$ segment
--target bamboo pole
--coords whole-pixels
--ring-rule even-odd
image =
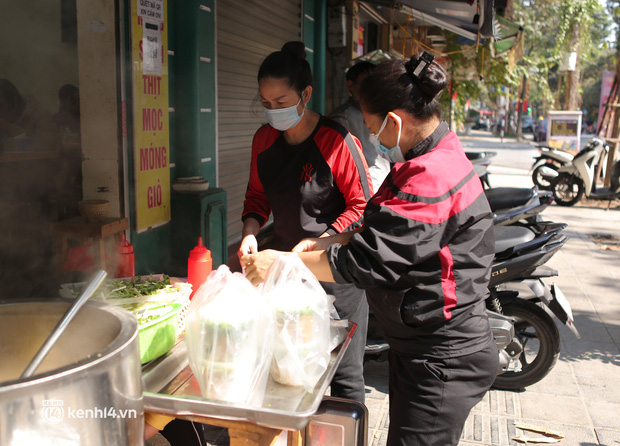
[[[604,185],[609,187],[611,183],[611,172],[618,152],[620,147],[620,113],[616,107],[612,107],[613,111],[613,128],[610,143],[610,149],[607,158],[607,163],[604,182]],[[608,105],[616,104],[620,102],[618,83],[617,81],[620,80],[620,57],[616,67],[616,86],[614,94],[610,94],[608,101]]]
[[[615,113],[615,108],[612,111],[609,98],[614,97],[617,86],[617,78],[615,75],[607,102],[603,111],[603,115],[600,121],[599,126],[596,131],[596,135],[604,138],[609,136],[609,131],[608,126],[610,119],[610,112]],[[601,135],[601,131],[605,128],[605,133]]]

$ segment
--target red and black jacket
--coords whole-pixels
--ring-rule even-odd
[[[302,238],[319,236],[325,232],[338,233],[360,225],[364,209],[372,191],[367,165],[358,140],[341,125],[322,115],[313,133],[303,142],[297,145],[291,145],[286,142],[282,133],[269,125],[262,126],[256,133],[253,140],[250,176],[244,204],[242,219],[253,217],[263,226],[273,211],[274,239],[270,245],[272,249],[291,250]]]
[[[379,191],[372,198],[365,209],[363,230],[352,237],[346,246],[336,244],[327,249],[331,268],[337,283],[348,282],[365,289],[370,306],[382,327],[386,338],[395,352],[406,355],[427,355],[436,357],[459,356],[481,350],[492,342],[484,301],[488,294],[488,284],[494,251],[494,239],[492,215],[480,182],[455,133],[450,131],[443,121],[433,134],[407,154],[408,162],[395,164]]]

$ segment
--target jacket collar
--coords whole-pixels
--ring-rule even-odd
[[[439,142],[448,134],[450,130],[446,121],[442,121],[436,128],[433,133],[410,149],[405,155],[405,159],[409,160],[425,154],[429,152],[436,147]]]

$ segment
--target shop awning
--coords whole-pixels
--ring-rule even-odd
[[[478,40],[478,27],[480,22],[480,35],[481,39],[496,37],[497,31],[493,24],[494,14],[494,0],[480,0],[480,10],[476,1],[461,0],[457,1],[400,0],[399,4],[403,5],[403,11],[410,14],[417,19],[430,25],[438,26],[474,42]]]
[[[512,48],[518,41],[522,28],[503,17],[495,15],[493,8],[493,0],[481,0],[479,13],[475,1],[470,4],[466,1],[435,1],[413,0],[402,0],[403,12],[408,13],[420,20],[452,32],[460,36],[457,42],[462,45],[472,45],[478,42],[482,43],[488,38],[492,39],[492,46],[493,56],[503,54]],[[478,21],[482,21],[480,28],[480,36],[478,36]]]
[[[480,0],[478,4],[477,0],[439,0],[435,1],[423,0],[400,0],[395,3],[389,0],[364,0],[364,4],[379,7],[377,12],[389,21],[389,12],[383,12],[396,9],[415,18],[418,26],[435,26],[458,35],[457,44],[462,45],[474,45],[478,43],[484,43],[487,39],[491,39],[491,58],[501,55],[518,46],[521,39],[523,28],[500,16],[495,14],[495,3],[501,9],[506,2],[502,0]]]
[[[501,7],[502,0],[480,0],[478,4],[477,0],[400,0],[395,3],[388,0],[365,0],[364,3],[384,7],[388,9],[395,8],[415,18],[420,26],[435,26],[459,35],[457,43],[461,45],[473,45],[477,43],[483,43],[488,39],[492,39],[492,57],[499,55],[513,48],[520,39],[522,28],[506,19],[495,14],[494,6],[497,1]]]

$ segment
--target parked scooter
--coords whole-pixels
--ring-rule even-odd
[[[497,152],[466,152],[466,154],[474,166],[475,171],[479,176],[485,189],[485,194],[492,210],[495,225],[510,225],[519,222],[524,222],[528,224],[536,222],[540,220],[539,213],[553,202],[553,193],[546,191],[541,191],[538,187],[528,188],[515,188],[511,187],[491,188],[488,176],[488,167],[493,157],[497,155]]]
[[[550,190],[550,183],[558,174],[558,170],[566,164],[571,162],[573,158],[573,154],[562,149],[541,145],[536,145],[540,154],[535,159],[531,169],[532,175],[532,182],[542,190]]]
[[[556,203],[561,206],[571,206],[580,201],[584,195],[588,198],[602,200],[611,200],[620,197],[620,160],[615,162],[610,173],[611,187],[607,188],[596,188],[596,181],[597,165],[604,159],[609,147],[602,139],[595,136],[588,145],[573,158],[572,162],[559,169],[557,177],[550,183]]]
[[[497,188],[486,189],[485,194],[492,210],[495,225],[503,226],[515,224],[519,222],[523,222],[527,225],[540,221],[540,213],[554,201],[552,192],[548,191],[540,191],[537,187],[527,188],[501,187]]]
[[[514,318],[515,337],[500,352],[500,371],[494,383],[495,388],[514,390],[526,387],[542,380],[553,368],[559,356],[560,350],[560,336],[554,321],[544,309],[545,306],[580,339],[580,336],[575,326],[570,304],[557,285],[549,285],[543,280],[557,275],[557,271],[544,265],[564,244],[568,238],[560,234],[566,225],[561,223],[541,222],[537,230],[538,236],[529,228],[514,226],[496,227],[496,261],[493,266],[489,287],[491,294],[487,302],[487,310]],[[519,291],[511,289],[515,282],[524,282],[532,291],[521,297]],[[497,319],[490,318],[492,330]]]
[[[487,301],[488,316],[500,359],[500,365],[494,386],[503,389],[519,389],[533,384],[544,378],[557,362],[560,349],[560,338],[554,319],[540,306],[546,306],[579,337],[574,325],[570,305],[557,286],[548,286],[543,279],[558,274],[554,270],[542,266],[563,246],[567,238],[560,233],[566,225],[545,222],[537,224],[536,229],[516,226],[496,227],[496,258],[493,266],[489,285],[490,295]],[[370,314],[365,359],[385,360],[389,349],[372,314]],[[515,281],[527,283],[533,293],[521,298],[518,291],[506,289],[508,285]]]
[[[485,189],[491,187],[488,174],[488,168],[491,163],[491,159],[497,155],[497,152],[493,151],[487,151],[483,152],[464,152],[468,158],[473,164],[475,173],[480,177],[482,184]]]

